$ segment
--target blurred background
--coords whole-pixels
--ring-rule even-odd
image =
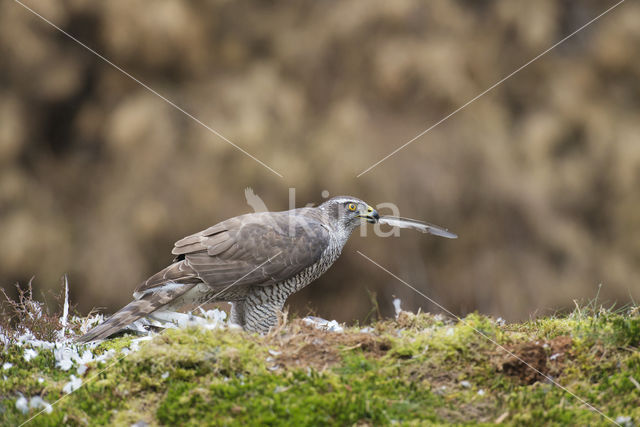
[[[323,202],[322,192],[357,195],[371,204],[394,202],[402,215],[444,225],[461,236],[450,241],[404,229],[400,237],[353,236],[340,259],[325,276],[289,300],[290,311],[350,322],[366,320],[371,311],[374,292],[383,316],[393,315],[393,295],[402,299],[404,309],[440,310],[356,253],[358,249],[457,314],[476,311],[515,320],[572,308],[575,302],[593,299],[602,283],[599,299],[620,305],[640,300],[640,4],[629,0],[375,168],[356,178],[361,172],[614,4],[610,1],[411,1],[222,1],[132,0],[54,2],[27,0],[29,6],[283,175],[281,179],[16,3],[0,3],[0,285],[9,291],[32,278],[37,295],[60,289],[61,277],[68,273],[72,299],[83,313],[100,306],[110,312],[129,301],[133,290],[143,279],[170,263],[173,241],[224,219],[251,211],[243,191],[251,186],[271,210],[288,210],[289,188],[296,188],[296,206]]]

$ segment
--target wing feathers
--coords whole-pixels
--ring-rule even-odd
[[[169,282],[183,283],[185,284],[192,283],[196,283],[200,281],[197,274],[189,264],[187,261],[179,261],[174,263],[150,277],[137,288],[134,292],[134,296]]]
[[[156,290],[152,293],[148,293],[133,301],[117,312],[107,320],[76,340],[78,342],[89,342],[104,339],[117,332],[133,322],[153,312],[177,298],[192,288],[196,284],[173,284]]]
[[[207,229],[197,233],[191,235],[179,240],[175,243],[175,247],[178,248],[200,243],[208,236],[212,236],[225,231],[227,229],[226,225],[232,221],[228,220],[217,224]]]
[[[173,264],[152,276],[137,289],[135,293],[142,293],[171,281],[181,283],[203,282],[213,288],[230,284],[237,280],[236,285],[265,285],[288,279],[307,267],[317,262],[329,243],[329,232],[316,218],[300,215],[292,219],[288,212],[250,214],[224,221],[205,230],[177,241],[172,253],[178,257]],[[277,254],[279,255],[265,266],[260,265]]]

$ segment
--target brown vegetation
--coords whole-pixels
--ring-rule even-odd
[[[560,336],[546,342],[534,341],[521,343],[508,350],[511,352],[507,355],[501,349],[498,364],[498,370],[521,381],[524,384],[532,384],[538,381],[546,381],[545,376],[556,377],[561,371],[561,365],[571,349],[572,339],[568,336]]]
[[[287,325],[286,330],[282,324],[281,329],[269,335],[266,343],[278,349],[272,353],[274,366],[289,368],[304,368],[311,367],[318,370],[323,370],[341,361],[341,352],[348,350],[360,349],[372,357],[384,355],[391,347],[389,340],[369,333],[339,334],[322,330],[307,324],[301,319],[295,319]]]

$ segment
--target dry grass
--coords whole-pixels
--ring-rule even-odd
[[[64,329],[68,335],[72,336],[78,333],[82,321],[75,305],[69,305],[68,297],[63,286],[60,292],[52,294],[52,300],[49,304],[34,297],[32,284],[30,280],[25,287],[15,284],[17,298],[11,298],[4,289],[0,289],[2,296],[0,303],[0,331],[4,331],[9,343],[13,342],[19,335],[30,334],[36,339],[51,342],[55,342],[61,338],[60,331]],[[68,305],[66,316],[66,324],[63,324],[65,301]]]

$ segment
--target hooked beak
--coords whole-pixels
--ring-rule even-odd
[[[367,220],[367,222],[376,224],[380,218],[378,213],[375,209],[370,206],[367,206],[367,208],[366,212],[361,212],[359,216],[361,218],[363,218]]]

